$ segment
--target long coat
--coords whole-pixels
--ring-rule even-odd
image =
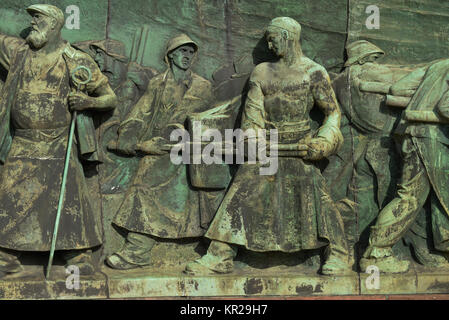
[[[431,199],[432,228],[435,248],[442,251],[449,251],[449,195],[448,183],[449,161],[449,128],[447,124],[437,123],[432,123],[410,122],[403,118],[400,123],[395,133],[401,136],[411,136],[416,147],[420,158],[425,167],[427,175],[431,184],[434,194]],[[438,114],[438,107],[449,108],[449,58],[432,64],[426,71],[418,88],[406,110],[421,111],[432,111]]]
[[[8,76],[2,92],[0,112],[0,159],[4,163],[0,172],[0,247],[16,250],[31,251],[48,251],[50,248],[59,197],[71,119],[67,99],[71,90],[70,79],[71,64],[87,66],[92,72],[92,92],[97,88],[107,84],[107,80],[101,73],[92,59],[88,56],[75,50],[68,45],[54,61],[37,61],[32,52],[22,39],[0,36],[0,62],[8,71]],[[79,143],[76,143],[71,155],[66,194],[60,222],[60,229],[56,246],[56,250],[82,249],[94,247],[102,243],[99,213],[94,212],[79,155]],[[84,133],[78,130],[78,134]]]
[[[130,231],[171,239],[203,236],[205,230],[201,226],[207,225],[209,221],[202,221],[201,211],[207,203],[218,201],[220,197],[213,192],[206,193],[192,187],[188,178],[187,165],[183,164],[176,165],[171,162],[170,154],[161,155],[147,155],[141,158],[137,172],[113,222],[118,226]],[[162,137],[170,142],[170,133],[180,125],[184,125],[188,114],[201,112],[208,108],[212,98],[212,92],[211,83],[192,72],[190,78],[183,83],[179,84],[174,80],[172,73],[169,68],[167,71],[151,79],[146,92],[133,109],[130,115],[123,122],[119,129],[119,145],[123,143],[134,145],[141,141],[149,140],[154,137]],[[149,128],[149,123],[154,123],[154,127]]]
[[[293,156],[278,157],[278,171],[272,175],[261,175],[259,170],[262,165],[245,163],[240,166],[205,236],[211,239],[243,246],[252,251],[271,251],[294,252],[307,249],[317,249],[333,242],[341,253],[347,253],[347,246],[344,238],[343,223],[327,189],[325,181],[316,162]],[[327,72],[321,67],[307,58],[303,58],[305,62],[300,69],[272,76],[272,64],[260,64],[253,72],[250,81],[250,90],[245,104],[242,121],[242,129],[277,129],[279,133],[279,144],[299,143],[316,135],[311,126],[310,112],[317,100],[325,101],[334,107],[339,108],[332,90]]]

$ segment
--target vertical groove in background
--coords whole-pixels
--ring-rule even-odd
[[[101,169],[97,167],[98,173],[97,180],[98,178],[98,190],[100,198],[100,218],[102,222],[101,224],[102,230],[102,238],[103,244],[100,249],[100,266],[98,272],[102,274],[105,278],[105,285],[106,299],[110,299],[110,279],[108,275],[101,268],[102,263],[106,257],[105,254],[105,248],[104,244],[106,243],[106,231],[104,227],[104,210],[103,201],[104,201],[101,189],[100,172]],[[111,13],[111,0],[107,0],[107,13],[105,31],[105,39],[109,39],[109,33]],[[103,138],[100,135],[99,139]]]
[[[355,270],[359,269],[358,268],[358,260],[361,255],[360,248],[357,244],[359,241],[360,234],[359,227],[359,210],[357,205],[355,208],[356,214],[355,221],[355,233],[353,228],[351,228],[354,235],[354,247],[353,252],[354,256]],[[350,128],[351,142],[351,147],[353,166],[351,183],[354,188],[356,184],[355,163],[354,155],[355,157],[355,149],[354,132],[351,126]],[[347,45],[350,37],[351,15],[351,0],[347,0],[347,19],[345,49]],[[350,73],[348,73],[349,80],[348,81],[348,87],[351,119],[352,117],[352,109],[351,86],[351,82]],[[362,293],[362,280],[360,274],[365,272],[361,270],[357,273],[358,277],[358,285],[359,295],[363,294]],[[354,198],[350,199],[357,203],[357,193],[354,189]],[[344,55],[347,59],[346,52],[345,51]],[[351,120],[348,119],[350,124]]]
[[[109,31],[110,26],[111,10],[111,0],[107,0],[108,3],[107,8],[107,18],[106,22],[105,37],[106,39],[110,39],[109,38],[110,29]]]
[[[347,19],[346,32],[345,47],[344,45],[345,49],[347,44],[348,44],[350,29],[350,12],[351,14],[350,7],[350,1],[352,0],[347,0]],[[345,53],[344,51],[344,55],[345,57]]]
[[[233,59],[233,53],[234,51],[232,45],[232,4],[229,3],[233,1],[234,0],[224,0],[224,16],[226,28],[226,33],[225,46],[227,62],[232,65]]]

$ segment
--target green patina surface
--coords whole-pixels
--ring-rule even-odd
[[[77,5],[80,9],[80,30],[63,29],[63,37],[72,42],[86,40],[103,39],[107,36],[125,43],[128,55],[130,54],[135,31],[145,24],[151,27],[142,64],[154,67],[161,71],[164,69],[163,59],[166,41],[173,35],[180,32],[186,32],[201,45],[201,54],[194,68],[195,71],[209,79],[217,68],[242,57],[251,56],[258,43],[263,37],[264,30],[268,21],[277,16],[289,16],[301,22],[304,28],[303,39],[304,50],[307,55],[327,67],[335,67],[343,63],[347,23],[347,1],[339,1],[331,2],[323,0],[317,1],[258,1],[257,4],[249,0],[238,1],[232,0],[195,0],[183,1],[173,0],[163,1],[151,0],[123,1],[113,0],[109,2],[105,0],[93,2],[81,1],[2,1],[0,17],[4,22],[0,26],[0,31],[12,35],[18,35],[29,22],[29,17],[24,9],[32,3],[46,3],[53,4],[63,9],[70,5]],[[317,11],[322,18],[316,19]]]
[[[72,5],[77,5],[81,12],[79,30],[63,29],[63,37],[71,42],[108,38],[124,41],[129,56],[135,31],[145,24],[150,26],[149,38],[145,49],[144,64],[163,70],[164,66],[162,61],[166,41],[175,33],[185,31],[201,44],[201,55],[194,69],[200,74],[210,79],[212,74],[218,67],[252,53],[258,42],[262,37],[267,22],[275,16],[289,16],[300,22],[303,27],[302,43],[305,54],[327,68],[342,66],[344,59],[344,50],[347,33],[350,42],[365,37],[388,52],[388,62],[402,64],[419,63],[445,57],[449,54],[449,30],[447,23],[449,4],[438,0],[418,1],[410,1],[394,0],[390,2],[361,0],[318,1],[266,0],[254,2],[249,0],[172,0],[164,1],[152,0],[122,1],[116,0],[108,1],[104,0],[92,2],[76,0],[50,1],[20,1],[5,0],[0,4],[1,32],[17,36],[29,22],[29,17],[24,10],[27,6],[37,3],[50,3],[62,8]],[[371,5],[378,5],[381,14],[380,29],[368,30],[365,25],[366,20],[370,14],[365,12],[366,8]]]
[[[184,31],[200,46],[199,53],[192,70],[215,85],[231,83],[231,74],[240,74],[245,82],[255,65],[271,57],[264,36],[265,28],[271,19],[278,16],[290,16],[302,24],[301,44],[304,54],[317,63],[325,67],[331,75],[344,71],[346,45],[360,39],[367,39],[386,53],[379,63],[396,65],[395,77],[384,81],[391,85],[398,76],[417,69],[417,65],[449,57],[449,2],[435,0],[412,1],[340,0],[336,1],[322,0],[260,0],[138,0],[134,1],[104,0],[94,2],[77,0],[45,1],[2,0],[0,7],[0,33],[22,37],[31,19],[24,8],[36,3],[46,3],[55,5],[62,9],[74,4],[80,8],[80,30],[63,29],[62,37],[72,43],[89,40],[113,39],[123,42],[128,58],[133,51],[139,64],[162,73],[167,67],[164,61],[167,40]],[[90,284],[95,292],[82,291],[82,296],[95,297],[133,297],[175,295],[186,296],[217,295],[263,295],[280,294],[291,295],[372,293],[364,287],[364,276],[342,278],[340,283],[331,284],[319,278],[310,280],[298,279],[294,287],[287,279],[296,275],[288,272],[278,278],[268,273],[265,278],[251,278],[249,269],[247,276],[230,278],[169,278],[133,279],[133,273],[119,272],[108,275],[110,292],[106,292],[104,279],[96,280]],[[387,288],[383,293],[399,293],[448,292],[446,270],[441,271],[438,279],[416,267],[402,278],[393,276],[386,278]],[[342,213],[350,245],[354,246],[360,234],[366,243],[368,227],[384,204],[374,203],[373,193],[355,191],[352,200],[365,204],[366,212],[363,206],[355,207],[355,212]],[[151,260],[168,262],[159,266],[175,272],[183,268],[179,264],[198,259],[198,251],[204,254],[205,248],[201,242],[193,242],[183,246],[165,244],[166,249],[154,248]],[[103,195],[102,216],[105,233],[103,258],[121,248],[125,238],[111,224],[124,195],[119,193]],[[56,288],[34,289],[26,281],[22,284],[12,279],[13,283],[0,284],[0,298],[25,297],[37,298],[58,296]],[[343,126],[342,130],[346,140],[353,144],[342,147],[350,156],[346,161],[353,161],[356,148],[365,137]],[[365,23],[370,14],[365,11],[371,4],[380,8],[380,28],[369,30]],[[164,199],[176,207],[184,200],[176,195],[183,193],[185,185],[178,181]],[[148,38],[143,37],[138,53],[135,49],[137,41],[134,37],[143,25],[148,26]],[[351,92],[353,105],[363,105],[363,99],[370,99],[370,95]],[[401,257],[410,258],[410,250],[399,242],[393,249]],[[128,182],[136,171],[135,165],[121,180]],[[348,71],[366,80],[365,69]],[[242,91],[244,81],[237,88],[225,98],[233,97]],[[433,153],[432,143],[421,145],[421,153],[430,148]],[[400,171],[393,165],[388,173],[392,175]],[[371,170],[368,159],[361,170]],[[168,290],[152,291],[155,286]],[[374,74],[385,72],[374,68]],[[420,218],[426,224],[425,212]],[[420,241],[426,242],[426,231]],[[251,255],[243,251],[243,259]],[[377,175],[383,170],[374,167]],[[404,71],[400,66],[412,67]],[[390,194],[385,198],[389,200],[394,196]],[[227,280],[233,282],[225,288]],[[88,186],[95,192],[96,186]],[[118,162],[127,163],[122,158]],[[31,297],[26,290],[33,292]]]

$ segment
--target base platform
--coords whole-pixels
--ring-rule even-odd
[[[113,270],[105,266],[93,276],[80,276],[79,287],[74,287],[70,277],[63,266],[54,266],[50,279],[45,281],[43,267],[25,266],[25,271],[18,274],[8,276],[0,280],[0,299],[121,299],[221,297],[262,298],[280,298],[340,296],[361,296],[449,294],[449,269],[429,269],[413,262],[409,272],[402,274],[380,274],[377,288],[373,288],[373,282],[367,281],[368,275],[355,272],[342,276],[327,276],[319,275],[314,267],[302,265],[298,266],[279,266],[263,269],[256,269],[237,262],[234,273],[223,275],[191,276],[183,274],[181,266],[162,273],[160,268],[151,267],[125,271]]]

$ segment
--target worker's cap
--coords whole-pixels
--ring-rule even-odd
[[[295,20],[289,17],[277,17],[277,18],[272,19],[267,28],[267,31],[276,30],[285,30],[288,32],[296,35],[296,38],[300,38],[299,37],[301,33],[301,25]]]
[[[29,6],[26,10],[31,15],[36,12],[53,18],[57,21],[59,25],[63,25],[64,23],[64,15],[62,11],[63,10],[61,10],[55,6],[46,4],[37,4]]]

